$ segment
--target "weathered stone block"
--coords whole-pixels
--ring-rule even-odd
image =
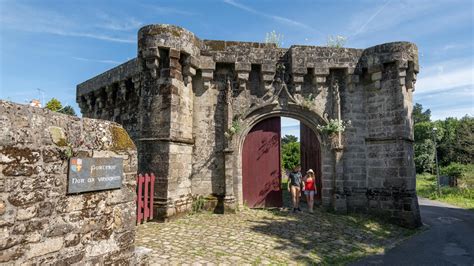
[[[61,237],[57,237],[59,238],[51,238],[39,243],[30,244],[29,249],[26,254],[26,256],[28,259],[39,256],[58,251],[62,248],[64,243],[64,239]]]

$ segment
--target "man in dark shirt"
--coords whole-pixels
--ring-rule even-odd
[[[301,167],[298,164],[289,175],[288,184],[288,191],[291,192],[292,198],[293,208],[293,212],[300,211],[301,211],[299,205],[301,193],[301,189],[303,184],[302,181]]]

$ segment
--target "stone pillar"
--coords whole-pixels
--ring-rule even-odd
[[[272,61],[268,61],[270,62],[264,62],[261,67],[261,79],[263,83],[264,89],[264,100],[268,100],[269,99],[273,96],[274,90],[272,83],[275,77],[276,67],[275,63]]]
[[[237,81],[239,85],[239,90],[243,90],[242,91],[247,89],[247,83],[249,79],[249,74],[251,70],[251,64],[247,62],[239,62],[235,63],[235,70],[237,74]]]
[[[369,211],[389,217],[393,222],[409,227],[416,227],[421,225],[418,203],[416,195],[416,183],[413,146],[412,97],[413,85],[417,71],[418,59],[416,46],[412,44],[398,43],[375,46],[370,52],[366,50],[367,58],[367,67],[366,82],[370,82],[366,87],[367,135],[366,139],[367,159],[368,199]],[[392,52],[391,58],[385,55],[388,51]]]
[[[341,213],[347,213],[347,201],[344,189],[343,161],[342,158],[343,154],[343,150],[342,146],[338,146],[333,148],[334,160],[334,186],[333,203],[333,207],[336,212]]]
[[[235,212],[236,208],[236,202],[234,194],[234,156],[235,158],[233,149],[228,148],[224,150],[224,154],[225,158],[224,157],[225,165],[225,187],[224,208],[224,212]]]
[[[140,161],[140,167],[142,171],[155,172],[157,177],[155,185],[155,209],[159,219],[166,220],[173,216],[186,212],[191,209],[192,203],[191,179],[192,169],[192,155],[194,143],[193,134],[193,93],[191,80],[195,73],[195,69],[189,56],[196,56],[199,50],[195,45],[199,43],[193,34],[181,28],[168,25],[151,25],[140,29],[138,36],[138,61],[143,70],[142,75],[142,103],[140,107],[141,113],[141,135],[139,146],[141,156]]]

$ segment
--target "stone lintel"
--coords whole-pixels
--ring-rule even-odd
[[[235,65],[235,70],[238,72],[242,71],[243,72],[250,72],[251,70],[251,63],[249,62],[236,62]]]

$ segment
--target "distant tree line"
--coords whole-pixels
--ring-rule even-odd
[[[474,160],[474,118],[467,115],[461,119],[449,117],[443,120],[432,121],[430,109],[424,110],[421,104],[416,103],[413,110],[414,128],[414,141],[415,157],[414,157],[417,173],[428,172],[435,173],[435,141],[436,141],[439,164],[447,169],[456,168],[455,166],[446,167],[451,164],[462,164],[460,165],[472,164]]]

